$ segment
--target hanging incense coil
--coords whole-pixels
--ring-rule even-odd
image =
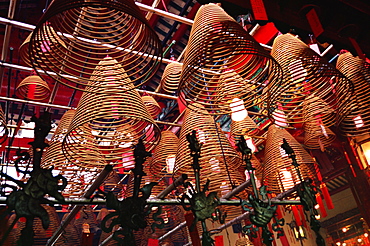
[[[30,62],[35,69],[41,70],[58,82],[78,90],[84,90],[86,85],[97,87],[101,87],[100,83],[90,83],[91,76],[99,62],[107,55],[119,61],[125,69],[127,76],[131,78],[132,82],[137,88],[149,80],[161,64],[162,48],[157,35],[133,0],[123,1],[106,1],[94,0],[88,1],[58,0],[52,2],[36,26],[29,41],[29,54]],[[104,77],[110,77],[107,73]]]
[[[314,160],[313,159],[294,138],[288,131],[272,124],[268,129],[265,152],[264,161],[263,179],[269,190],[276,194],[278,194],[291,188],[295,185],[301,182],[298,174],[292,163],[292,161],[281,147],[284,138],[289,143],[290,147],[294,150],[299,167],[300,172],[303,180],[310,178],[315,180]]]
[[[52,26],[48,25],[44,25],[41,31],[35,35],[34,31],[29,34],[26,39],[19,48],[19,54],[23,62],[25,62],[27,66],[32,66],[32,58],[30,58],[30,44],[32,36],[34,41],[40,44],[40,48],[42,52],[46,52],[44,53],[45,59],[48,64],[59,62],[56,61],[57,57],[61,57],[64,56],[66,51],[67,51],[67,47],[65,43],[62,39],[57,33]]]
[[[161,111],[161,108],[158,103],[152,96],[146,95],[141,97],[150,115],[154,118],[156,118]]]
[[[31,75],[22,80],[20,84],[17,86],[16,91],[18,95],[22,98],[28,99],[36,101],[41,101],[49,97],[50,93],[50,88],[46,82],[40,76],[36,75]]]
[[[280,126],[292,127],[291,124],[300,124],[305,122],[303,110],[304,103],[308,101],[312,104],[317,103],[316,106],[323,104],[330,110],[323,110],[324,108],[317,108],[317,112],[328,127],[332,126],[341,122],[346,112],[345,106],[349,99],[353,91],[353,83],[348,79],[324,59],[303,42],[297,38],[290,34],[284,34],[275,38],[272,48],[271,54],[282,67],[284,74],[284,92],[275,99],[269,108],[269,117]]]
[[[176,156],[175,171],[175,176],[181,174],[187,174],[190,180],[194,180],[194,172],[192,167],[193,159],[190,154],[189,143],[187,140],[187,135],[195,131],[198,141],[202,144],[201,151],[201,157],[198,159],[201,167],[200,172],[200,176],[201,184],[205,184],[208,178],[210,181],[209,190],[220,192],[223,188],[219,187],[222,181],[227,181],[227,186],[231,186],[230,182],[232,182],[229,177],[228,172],[239,167],[242,163],[241,158],[235,150],[231,146],[228,140],[224,134],[211,116],[207,114],[202,110],[200,105],[196,105],[194,110],[186,109],[184,117],[184,121],[180,133],[178,150]]]
[[[259,128],[252,118],[248,116],[247,116],[241,121],[231,121],[230,128],[230,140],[232,141],[233,145],[235,145],[240,141],[240,137],[241,135],[249,137],[251,137],[255,135],[259,132]]]
[[[202,105],[206,113],[214,115],[228,114],[232,111],[229,106],[230,102],[233,98],[238,98],[244,101],[244,105],[246,108],[254,106],[262,106],[263,101],[269,102],[271,95],[278,96],[281,88],[280,84],[282,73],[279,65],[261,45],[230,16],[220,7],[215,4],[207,4],[201,6],[195,17],[186,51],[184,55],[184,59],[179,87],[179,96],[182,102],[186,105],[188,100],[197,102],[197,104],[188,104],[188,108],[193,108],[198,105]],[[228,90],[223,81],[229,82],[228,81],[236,80],[235,85],[227,94],[220,95],[221,90]]]
[[[96,166],[102,168],[107,164],[113,165],[117,168],[132,168],[134,164],[134,157],[133,153],[134,147],[142,139],[145,145],[146,151],[150,151],[158,144],[160,137],[160,130],[148,112],[139,94],[136,90],[132,90],[134,87],[125,73],[125,71],[116,60],[106,56],[96,68],[91,81],[100,84],[100,89],[94,86],[88,86],[82,96],[80,100],[66,136],[63,143],[63,152],[70,161],[79,166],[90,167]],[[104,73],[110,73],[109,79],[102,80],[100,75]],[[121,68],[110,70],[112,66]],[[95,93],[98,89],[101,93]]]
[[[369,63],[357,57],[354,57],[349,51],[340,55],[339,56],[337,62],[337,69],[341,72],[353,82],[354,86],[354,95],[349,99],[351,100],[347,105],[349,113],[340,125],[340,129],[344,135],[345,134],[352,136],[357,136],[361,135],[368,134],[370,130],[370,115],[369,110],[370,104],[370,100],[368,96],[370,92],[370,67]]]
[[[58,172],[62,175],[68,180],[68,184],[62,192],[63,196],[71,198],[74,197],[78,198],[82,196],[88,187],[95,178],[99,173],[97,169],[89,169],[77,166],[70,162],[64,155],[62,151],[62,144],[68,130],[68,128],[75,114],[75,109],[70,110],[66,111],[59,122],[58,126],[53,135],[49,143],[48,142],[49,146],[44,153],[41,162],[41,167],[45,168],[49,168],[53,167],[54,170]]]
[[[80,245],[80,240],[81,235],[79,235],[75,226],[74,227],[75,218],[76,217],[72,218],[68,225],[65,227],[63,232],[60,237],[59,237],[55,243],[56,246],[71,246]],[[63,224],[69,213],[69,212],[63,215],[62,222]]]
[[[152,157],[150,163],[150,173],[159,178],[166,176],[172,176],[174,162],[175,162],[179,139],[172,131],[166,130],[161,132],[161,139],[159,143],[153,151]]]
[[[2,107],[0,105],[0,144],[2,144],[7,140],[8,136],[8,129],[5,115],[4,114]]]
[[[319,122],[306,122],[304,126],[305,135],[304,140],[304,144],[306,148],[311,149],[321,149],[323,152],[326,147],[330,146],[332,142],[336,139],[336,135],[326,126],[323,123]]]
[[[158,90],[158,91],[162,91],[169,94],[174,94],[177,92],[179,84],[182,68],[182,64],[181,64],[177,62],[173,62],[168,64],[165,68],[163,73],[162,76]]]

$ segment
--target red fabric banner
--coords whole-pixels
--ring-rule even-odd
[[[160,240],[156,239],[149,238],[148,241],[148,246],[159,246],[159,241]]]
[[[192,243],[193,246],[201,246],[201,244],[199,234],[196,226],[195,225],[193,230],[191,230],[191,227],[194,220],[194,215],[190,212],[189,212],[185,214],[185,218],[187,227],[188,227]]]
[[[217,235],[219,236],[215,236],[215,246],[224,246],[223,237],[222,235]]]
[[[313,7],[306,15],[306,17],[308,21],[312,31],[313,31],[314,36],[317,37],[323,33],[324,31],[323,27],[322,26],[318,16],[315,9]]]
[[[253,15],[255,20],[266,20],[267,22],[268,18],[267,15],[263,1],[264,0],[251,0],[250,2],[252,7]]]

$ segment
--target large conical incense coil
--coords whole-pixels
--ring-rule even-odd
[[[0,105],[0,144],[3,144],[6,140],[8,136],[8,131],[6,119],[2,108]]]
[[[323,123],[319,122],[306,122],[304,125],[304,133],[305,131],[304,140],[304,144],[306,148],[311,149],[321,149],[323,152],[325,148],[326,147],[330,146],[332,142],[336,139],[336,135],[326,126]]]
[[[22,98],[29,99],[36,101],[41,101],[49,97],[50,93],[51,90],[46,81],[43,80],[40,76],[36,75],[31,75],[22,80],[20,84],[17,86],[16,91],[18,95]]]
[[[166,130],[161,132],[161,139],[159,143],[153,151],[152,157],[154,157],[150,159],[150,173],[159,178],[170,175],[172,176],[172,174],[175,162],[179,139],[172,131]]]
[[[80,245],[80,236],[77,231],[76,227],[74,226],[75,218],[74,216],[68,224],[64,229],[62,234],[61,235],[56,241],[54,245],[59,246],[71,246]],[[64,214],[62,218],[61,223],[64,223],[66,219],[69,214],[69,212],[68,212]]]
[[[315,179],[314,160],[300,144],[294,138],[289,132],[282,128],[272,125],[268,129],[265,151],[264,161],[263,180],[268,187],[268,189],[277,194],[278,194],[291,188],[295,185],[301,182],[298,173],[292,164],[292,159],[288,157],[285,151],[281,146],[283,143],[283,139],[286,139],[290,146],[294,151],[299,167],[300,172],[303,180],[308,178]]]
[[[369,96],[370,90],[370,76],[369,63],[368,63],[361,59],[353,56],[350,52],[342,53],[338,58],[337,65],[338,70],[341,72],[353,82],[354,86],[354,96],[348,98],[350,101],[347,105],[349,113],[342,122],[340,126],[340,130],[345,134],[352,136],[356,136],[361,135],[368,134],[370,130],[370,114],[369,110],[370,104],[370,100]]]
[[[87,167],[96,165],[102,168],[107,164],[115,165],[116,169],[124,167],[130,168],[133,164],[133,154],[134,146],[142,139],[145,145],[146,151],[151,151],[157,144],[160,138],[159,129],[150,115],[139,94],[136,90],[132,90],[133,86],[129,78],[125,76],[124,69],[113,59],[107,56],[96,68],[95,72],[92,77],[98,80],[92,80],[92,83],[100,83],[101,88],[93,87],[88,86],[82,96],[76,110],[76,113],[71,123],[66,137],[63,143],[63,151],[67,158],[75,164]],[[104,73],[111,74],[102,81],[99,76]],[[121,69],[108,70],[113,66],[117,66]],[[100,93],[95,93],[98,89]],[[126,162],[129,166],[125,166]]]
[[[146,96],[142,96],[142,99],[150,115],[154,118],[156,118],[161,111],[161,108],[157,101],[151,96],[147,95]]]
[[[335,121],[335,116],[334,111],[325,101],[318,97],[313,94],[308,96],[307,96],[303,102],[303,116],[304,122],[321,122],[325,124],[329,124],[334,121]]]
[[[41,166],[44,168],[48,168],[53,167],[55,172],[58,172],[62,175],[68,180],[68,184],[62,192],[63,196],[71,198],[76,197],[78,198],[82,196],[87,188],[100,172],[96,169],[89,169],[77,166],[70,162],[64,155],[62,151],[62,144],[65,137],[68,131],[69,126],[75,114],[75,109],[71,109],[66,111],[59,122],[58,126],[53,135],[49,143],[49,146],[44,153],[41,162]]]
[[[242,162],[240,157],[236,151],[231,146],[228,140],[220,128],[218,124],[216,124],[212,116],[205,114],[199,105],[195,106],[195,110],[186,109],[183,124],[180,133],[178,150],[176,155],[175,170],[176,175],[187,174],[190,180],[194,180],[194,172],[192,167],[193,159],[190,154],[189,143],[187,140],[187,135],[195,131],[198,141],[202,144],[199,162],[201,168],[200,171],[200,176],[201,184],[205,184],[208,178],[211,182],[209,187],[211,191],[221,191],[220,184],[223,181],[227,181],[227,185],[230,185],[230,181],[228,175],[228,170],[232,170],[238,168]]]
[[[215,4],[207,4],[200,7],[195,17],[186,51],[184,55],[183,69],[179,86],[179,96],[185,105],[187,100],[196,101],[198,104],[187,104],[188,107],[193,108],[198,105],[202,105],[206,113],[215,115],[226,114],[231,112],[229,105],[231,100],[236,97],[243,100],[246,108],[253,106],[260,105],[262,101],[270,102],[270,95],[278,96],[281,88],[280,84],[282,72],[278,64],[262,46],[258,43],[230,16],[220,7]],[[220,75],[224,75],[226,80],[231,80],[236,79],[241,86],[238,90],[234,90],[226,97],[218,95],[221,89]]]
[[[353,91],[353,85],[351,81],[344,76],[333,66],[320,56],[302,41],[290,34],[284,34],[275,38],[272,48],[271,54],[282,67],[284,74],[283,92],[279,97],[275,97],[273,102],[269,108],[269,115],[280,126],[304,122],[303,106],[304,102],[310,95],[315,95],[309,99],[314,104],[317,100],[321,100],[331,109],[323,113],[321,117],[327,119],[326,123],[328,127],[339,123],[342,119],[345,112],[345,106]],[[283,117],[276,117],[278,113],[286,115]],[[329,115],[335,113],[335,116]]]
[[[68,130],[70,124],[74,116],[76,111],[74,109],[70,109],[65,112],[59,122],[58,126],[55,131],[49,143],[49,147],[46,150],[41,161],[41,166],[44,167],[49,168],[52,166],[56,167],[68,165],[62,151],[62,144]]]
[[[26,39],[19,48],[19,54],[21,58],[28,66],[32,66],[32,62],[30,56],[30,43],[32,35],[34,40],[40,44],[41,51],[45,52],[44,57],[45,55],[45,63],[50,64],[57,63],[56,59],[61,56],[65,56],[67,49],[67,47],[65,43],[62,39],[57,33],[52,26],[48,25],[44,25],[42,28],[43,30],[39,32],[34,36],[33,31],[28,35]]]
[[[42,70],[49,76],[61,83],[77,90],[84,90],[86,85],[101,87],[101,83],[90,83],[96,66],[105,56],[109,55],[123,64],[127,75],[135,86],[140,86],[149,80],[155,73],[161,63],[162,50],[160,42],[155,32],[133,0],[122,1],[98,0],[85,1],[81,0],[57,0],[52,2],[39,21],[34,30],[29,43],[29,56],[31,64],[35,69]]]
[[[168,64],[165,68],[163,73],[162,76],[159,87],[160,87],[158,91],[163,91],[166,93],[170,94],[174,94],[177,92],[179,84],[182,68],[182,64],[181,64],[177,62],[173,62]]]
[[[259,131],[259,129],[257,125],[254,121],[253,119],[248,116],[247,116],[241,121],[231,121],[230,128],[230,139],[233,143],[235,145],[239,142],[242,135],[245,136],[245,139],[250,138],[257,134]]]

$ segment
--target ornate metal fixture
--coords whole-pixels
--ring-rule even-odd
[[[67,186],[67,180],[61,175],[53,176],[52,172],[53,168],[45,169],[41,168],[41,158],[44,148],[48,146],[45,142],[45,139],[51,129],[51,117],[50,113],[46,112],[38,118],[33,116],[31,120],[35,123],[34,136],[34,141],[30,143],[33,149],[33,162],[32,171],[21,170],[18,165],[19,161],[29,158],[29,153],[19,153],[19,157],[15,163],[16,170],[21,173],[30,175],[30,177],[26,183],[15,179],[1,171],[0,175],[17,184],[19,188],[9,185],[3,185],[3,187],[11,187],[13,190],[7,197],[6,203],[8,207],[7,210],[8,213],[14,211],[16,215],[16,218],[2,239],[5,240],[8,234],[20,217],[26,217],[26,226],[22,230],[18,243],[23,246],[33,245],[33,239],[34,235],[33,226],[33,222],[36,217],[41,219],[43,228],[46,229],[49,227],[50,221],[47,211],[40,205],[43,203],[47,203],[52,204],[53,202],[46,198],[46,195],[55,198],[57,202],[63,203],[65,200],[61,193],[61,191]],[[2,216],[7,215],[4,212]]]

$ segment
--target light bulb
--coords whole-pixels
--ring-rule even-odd
[[[167,173],[173,173],[175,162],[176,158],[174,154],[170,154],[172,155],[168,155],[166,159],[166,167]]]
[[[348,229],[345,227],[343,229],[342,227],[342,232],[345,232],[343,233],[347,232]]]
[[[231,117],[233,121],[241,121],[245,119],[248,115],[248,113],[246,109],[245,108],[243,100],[242,100],[238,98],[233,98],[229,106],[232,112],[231,113]]]

